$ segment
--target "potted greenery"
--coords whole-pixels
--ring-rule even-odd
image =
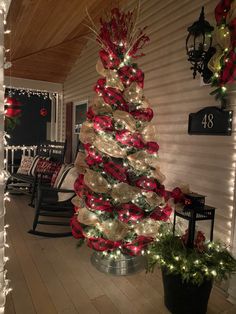
[[[162,274],[164,290],[164,302],[169,311],[174,314],[205,314],[207,310],[207,306],[212,287],[213,282],[227,279],[229,275],[236,271],[236,261],[228,251],[226,247],[219,243],[213,242],[206,242],[204,234],[200,231],[197,232],[194,242],[194,248],[187,248],[188,231],[183,235],[175,236],[169,228],[162,228],[160,235],[157,240],[150,245],[148,253],[148,262],[147,271],[152,271],[157,264],[162,270]]]

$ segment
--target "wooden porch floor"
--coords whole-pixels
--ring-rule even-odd
[[[76,249],[77,240],[70,238],[44,238],[31,235],[26,232],[31,228],[34,209],[27,206],[29,199],[25,196],[11,196],[11,201],[7,206],[7,213],[6,222],[10,224],[8,231],[8,242],[10,246],[6,253],[11,258],[7,264],[8,274],[13,290],[7,297],[6,314],[54,314],[58,313],[69,314],[79,313],[84,314],[139,313],[143,314],[150,313],[164,314],[168,313],[163,303],[163,290],[159,272],[157,271],[153,274],[140,273],[135,275],[124,277],[116,277],[103,274],[94,269],[90,262],[91,251],[85,246]],[[212,292],[208,308],[208,314],[219,313],[236,314],[236,307],[229,303],[222,292],[215,288]]]

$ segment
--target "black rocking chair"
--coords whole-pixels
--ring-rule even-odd
[[[43,185],[39,182],[37,186],[37,190],[35,200],[35,213],[32,230],[27,231],[31,234],[42,236],[51,237],[64,237],[72,235],[70,228],[70,219],[74,213],[74,207],[70,200],[73,198],[75,192],[72,190],[63,189],[59,189],[53,188],[49,186]],[[39,224],[44,225],[53,225],[59,227],[68,226],[68,231],[64,232],[52,232],[42,231],[36,230]],[[73,196],[69,200],[63,201],[58,202],[58,192],[64,194],[73,193]],[[43,220],[42,217],[47,217]]]

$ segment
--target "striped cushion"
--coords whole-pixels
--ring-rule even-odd
[[[34,176],[35,174],[35,170],[38,162],[40,158],[40,156],[36,155],[34,158],[30,168],[28,172],[28,175]]]
[[[52,175],[50,184],[52,188],[53,186],[54,188],[55,183],[60,172],[64,165],[63,164],[60,164],[60,166],[59,164]]]
[[[58,187],[62,189],[73,190],[74,190],[74,183],[78,176],[78,170],[76,167],[72,166],[66,168],[58,183]],[[66,201],[73,197],[76,194],[74,193],[67,193],[59,192],[58,195],[58,200],[59,202]]]
[[[62,173],[61,174],[61,175],[58,179],[56,186],[56,188],[61,188],[62,185],[64,180],[65,180],[66,177],[68,172],[70,171],[70,169],[74,167],[74,166],[70,164],[71,165],[66,165]]]
[[[55,172],[56,179],[55,177],[54,182],[53,184],[51,180],[51,183],[54,188],[58,188],[59,184],[58,186],[58,183],[62,176],[67,166],[68,165],[62,164],[57,174]]]

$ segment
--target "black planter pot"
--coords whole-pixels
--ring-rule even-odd
[[[183,283],[180,275],[167,274],[163,268],[162,273],[164,292],[164,301],[165,305],[169,311],[173,314],[204,314],[207,312],[207,308],[208,302],[212,287],[212,281],[205,281],[201,286],[194,285],[190,283]]]

